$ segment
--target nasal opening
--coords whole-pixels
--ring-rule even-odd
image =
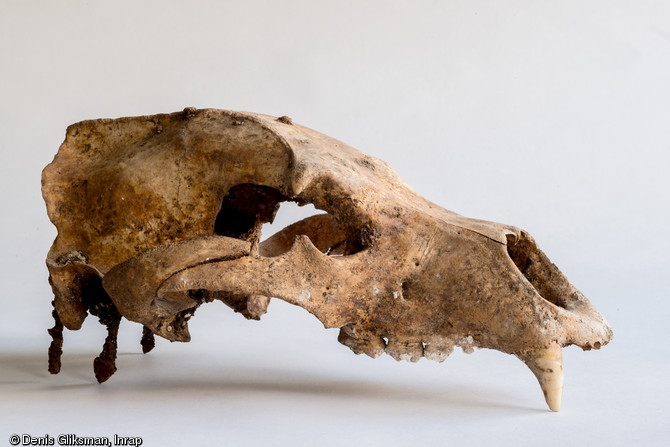
[[[568,280],[537,246],[534,240],[527,233],[522,232],[520,236],[512,235],[507,235],[507,252],[519,271],[544,299],[559,307],[566,309],[569,302],[575,290]]]

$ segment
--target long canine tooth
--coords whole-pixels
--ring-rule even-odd
[[[547,349],[530,353],[521,357],[536,377],[543,391],[547,404],[552,411],[559,412],[561,405],[564,377],[561,347],[556,344]]]

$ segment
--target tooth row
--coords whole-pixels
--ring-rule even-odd
[[[424,350],[422,342],[402,342],[393,340],[389,340],[385,350],[386,353],[398,361],[403,360],[410,362],[418,362],[420,358],[424,355]]]
[[[384,352],[398,361],[418,362],[421,356],[433,361],[442,362],[453,352],[455,346],[461,347],[465,353],[473,352],[474,340],[470,337],[464,337],[456,342],[448,341],[442,341],[426,343],[416,342],[407,342],[391,339],[387,341],[383,338],[370,333],[363,333],[350,324],[341,328],[338,341],[352,350],[355,354],[365,354],[373,358],[377,358]]]

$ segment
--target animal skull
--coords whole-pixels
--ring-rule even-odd
[[[88,312],[98,317],[110,333],[93,367],[100,383],[115,372],[116,336],[121,316],[144,325],[143,351],[153,348],[153,333],[172,341],[189,341],[188,320],[202,303],[218,299],[250,319],[260,319],[272,296],[304,308],[329,328],[340,328],[339,341],[356,352],[376,357],[385,352],[397,360],[417,361],[422,357],[443,362],[456,345],[471,353],[474,347],[495,349],[514,355],[526,363],[539,380],[550,409],[559,411],[563,379],[561,347],[575,344],[586,350],[608,344],[613,334],[605,319],[547,258],[528,233],[515,227],[462,217],[419,196],[387,164],[320,133],[292,123],[289,118],[219,110],[189,108],[175,114],[86,121],[71,125],[54,161],[44,169],[42,183],[49,216],[59,232],[46,260],[53,289],[56,325],[51,331],[50,372],[59,372],[63,327],[79,330]],[[295,223],[261,243],[261,224],[272,221],[281,201],[309,204],[327,212]]]

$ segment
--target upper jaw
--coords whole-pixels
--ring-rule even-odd
[[[506,248],[510,258],[519,274],[519,278],[533,289],[540,305],[551,309],[558,324],[559,332],[553,335],[555,341],[562,346],[574,344],[586,350],[593,348],[597,349],[610,341],[613,335],[610,325],[591,303],[546,256],[527,232],[522,230],[518,238],[508,240]]]

